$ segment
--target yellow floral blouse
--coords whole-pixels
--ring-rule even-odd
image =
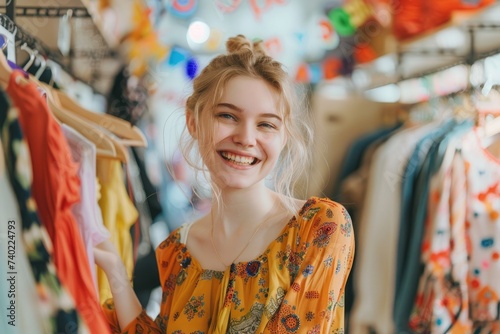
[[[306,202],[297,215],[290,220],[281,233],[269,246],[265,252],[253,261],[233,264],[224,271],[204,270],[180,240],[179,228],[159,245],[156,251],[163,293],[160,312],[154,321],[144,311],[121,332],[132,333],[206,334],[213,333],[236,333],[240,334],[261,333],[344,333],[344,288],[352,264],[354,252],[354,237],[350,217],[343,206],[328,199],[313,197]],[[108,299],[102,306],[114,333],[121,333],[112,300]]]

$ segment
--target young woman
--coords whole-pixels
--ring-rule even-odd
[[[312,134],[304,123],[304,115],[296,114],[292,85],[281,64],[265,54],[259,42],[253,43],[240,35],[227,41],[228,54],[215,57],[194,81],[193,92],[186,103],[186,122],[190,140],[183,144],[186,159],[191,159],[193,148],[199,153],[199,161],[190,161],[193,166],[208,174],[212,185],[213,203],[210,213],[193,223],[181,226],[159,245],[156,252],[163,294],[160,312],[155,321],[148,317],[135,296],[116,251],[108,241],[95,250],[96,263],[105,270],[114,298],[105,302],[104,309],[114,332],[144,333],[343,333],[344,320],[343,293],[354,255],[354,238],[350,218],[342,206],[328,199],[313,197],[301,202],[291,196],[295,182],[304,171],[308,159]]]

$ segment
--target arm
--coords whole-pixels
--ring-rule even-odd
[[[309,208],[309,212],[318,211],[314,215],[310,215],[306,212],[298,219],[305,219],[301,222],[300,243],[294,251],[299,258],[303,253],[303,258],[289,290],[286,294],[279,309],[270,322],[268,328],[272,333],[296,329],[302,333],[309,331],[316,333],[328,333],[344,328],[344,289],[352,264],[354,252],[354,237],[351,220],[344,208],[339,204],[326,200],[320,200]]]
[[[142,307],[130,283],[125,267],[120,258],[120,257],[111,241],[107,240],[95,247],[94,250],[95,261],[98,266],[102,268],[106,275],[110,284],[111,291],[114,301],[116,313],[120,328],[124,328],[140,315],[142,311]]]

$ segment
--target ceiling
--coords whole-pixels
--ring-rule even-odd
[[[93,87],[98,92],[106,95],[112,84],[114,77],[122,64],[122,60],[113,53],[90,17],[84,18],[74,17],[70,20],[71,30],[71,54],[66,57],[61,56],[58,47],[60,17],[25,17],[18,14],[15,19],[15,23],[30,35],[38,39],[57,55],[58,60],[77,78]],[[80,0],[16,0],[16,7],[57,7],[80,8],[85,7]],[[18,64],[22,64],[29,58],[28,54],[17,49],[16,55]]]
[[[281,38],[282,50],[276,57],[292,70],[305,59],[318,60],[328,54],[325,50],[318,50],[316,45],[291,43],[290,38],[307,28],[312,19],[324,14],[325,8],[341,5],[342,1],[324,0],[288,0],[277,1],[258,17],[248,1],[242,2],[238,10],[230,14],[223,14],[215,8],[214,1],[199,1],[198,8],[194,16],[189,19],[183,19],[158,10],[163,15],[156,22],[160,40],[168,46],[179,46],[197,55],[212,55],[223,51],[224,46],[222,42],[210,50],[197,48],[187,42],[186,35],[189,24],[192,20],[200,20],[221,33],[221,41],[230,36],[241,33],[251,38],[269,39],[277,36]],[[471,17],[455,16],[453,22],[447,26],[441,28],[439,34],[433,33],[399,45],[386,31],[372,37],[380,43],[376,50],[383,54],[388,54],[382,60],[355,67],[365,73],[357,77],[369,76],[370,82],[366,86],[377,86],[403,78],[413,76],[461,61],[470,54],[470,37],[467,27],[476,26],[474,37],[476,55],[500,48],[500,29],[478,28],[479,23],[500,26],[500,6],[499,3]],[[61,57],[61,62],[78,78],[90,84],[96,91],[106,94],[110,89],[113,79],[123,62],[104,39],[91,18],[78,18],[74,17],[70,20],[72,29],[71,44],[72,56]],[[28,17],[16,16],[16,24],[54,50],[58,50],[57,41],[59,33],[59,17]],[[81,0],[16,0],[16,6],[70,7],[79,8],[85,7]],[[146,1],[152,7],[164,6],[167,1]],[[18,52],[18,59],[28,58],[22,52]],[[398,57],[398,51],[402,52],[403,57]],[[440,55],[436,50],[444,50]],[[263,4],[263,0],[255,2]],[[87,4],[88,0],[82,0]]]

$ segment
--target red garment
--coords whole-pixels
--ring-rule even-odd
[[[454,11],[473,11],[493,4],[495,0],[480,0],[476,1],[452,0],[392,0],[393,14],[393,33],[397,39],[402,40],[413,37],[430,30],[438,27],[448,22],[451,18]]]
[[[67,143],[59,125],[52,116],[46,102],[42,96],[35,83],[17,79],[24,78],[24,74],[20,71],[14,71],[10,78],[9,85],[7,91],[14,104],[19,110],[19,120],[30,150],[33,174],[32,190],[41,220],[52,240],[54,260],[58,276],[63,284],[74,298],[78,312],[91,332],[102,334],[110,333],[110,329],[105,319],[98,302],[87,256],[82,238],[71,210],[71,206],[80,200],[80,181],[77,175],[77,167],[74,163]]]

